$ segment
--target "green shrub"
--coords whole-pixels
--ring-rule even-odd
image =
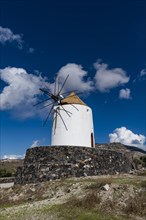
[[[1,168],[0,171],[0,178],[5,177],[10,177],[14,176],[14,172],[12,170],[8,170],[4,168]]]
[[[146,156],[141,156],[140,159],[143,163],[143,164],[146,168]]]
[[[136,167],[136,169],[140,167],[145,167],[146,166],[145,162],[144,162],[142,157],[138,157],[140,158],[134,158],[134,160],[133,161]]]

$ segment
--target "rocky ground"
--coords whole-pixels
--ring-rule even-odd
[[[130,219],[137,220],[146,220],[146,171],[136,174],[128,174],[108,176],[100,176],[88,177],[74,178],[31,184],[13,186],[9,188],[0,188],[0,219],[3,220],[34,220],[71,220],[111,220],[109,219],[118,220]]]

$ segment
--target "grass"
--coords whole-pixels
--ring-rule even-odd
[[[146,180],[141,181],[139,182],[139,186],[146,189]]]
[[[140,172],[139,171],[138,176],[146,176],[146,170],[142,171],[144,172]]]
[[[13,177],[15,175],[17,167],[20,166],[22,166],[23,162],[23,160],[13,160],[11,161],[0,161],[0,178],[7,177]]]
[[[94,190],[90,190],[84,197],[75,197],[75,196],[69,199],[66,203],[50,206],[49,204],[44,206],[44,207],[37,208],[34,210],[30,208],[29,210],[29,204],[27,204],[27,208],[25,207],[24,207],[17,211],[8,213],[8,216],[0,214],[0,218],[3,220],[9,220],[7,219],[16,220],[31,219],[31,215],[33,217],[35,212],[36,219],[47,219],[45,220],[51,219],[46,216],[54,216],[53,220],[57,218],[57,219],[62,220],[114,220],[122,220],[127,219],[120,216],[113,215],[102,211],[102,209],[100,209],[100,205],[101,199],[99,195]]]
[[[76,197],[69,199],[67,203],[69,205],[67,206],[74,207],[83,208],[89,210],[94,208],[97,207],[98,204],[100,204],[101,199],[97,193],[92,191],[91,192],[85,195],[84,197],[80,198],[76,198]]]
[[[78,183],[86,183],[91,185],[87,186],[87,189],[97,189],[97,190],[103,187],[104,185],[109,184],[109,185],[113,183],[114,184],[124,185],[125,184],[136,186],[141,186],[141,182],[144,181],[138,175],[146,177],[146,171],[144,171],[136,176],[134,176],[134,175],[130,177],[125,175],[126,176],[111,176],[103,177],[101,176],[97,178],[91,178],[75,179],[77,180],[71,179],[61,180],[60,182],[61,184],[65,183],[69,184]]]
[[[47,210],[49,211],[57,213],[58,219],[63,220],[75,220],[73,219],[80,220],[125,220],[128,218],[118,215],[117,217],[116,214],[107,213],[106,210],[107,209],[103,210],[101,206],[101,198],[97,192],[94,192],[96,191],[92,189],[83,197],[75,197],[68,199],[68,201],[66,203],[58,205],[52,206],[51,209]]]
[[[98,179],[93,182],[89,185],[85,187],[86,189],[93,190],[100,190],[103,186],[107,184],[110,185],[113,181],[113,179],[111,178],[100,178],[102,179]]]
[[[26,189],[25,186],[21,186],[13,187],[13,195],[23,193],[25,197],[16,202],[25,206],[17,210],[14,206],[14,212],[10,213],[4,215],[0,214],[0,219],[5,220],[11,219],[12,220],[24,220],[34,218],[34,214],[36,220],[42,219],[45,220],[50,220],[50,216],[52,216],[51,220],[99,220],[125,220],[134,219],[130,216],[146,216],[146,178],[137,176],[120,176],[102,177],[90,179],[91,178],[77,179],[72,179],[57,181],[43,183],[43,185],[39,184],[34,185],[32,184],[28,185]],[[72,188],[75,183],[74,189],[75,191],[77,186],[81,187],[81,194],[69,194],[70,198],[63,204],[49,205],[52,203],[38,207],[31,206],[29,209],[29,207],[32,202],[45,199],[43,197],[43,193],[46,193],[48,188],[54,191],[61,190],[68,194],[68,189]],[[107,191],[103,191],[103,185],[109,184],[112,190],[112,186],[117,187],[113,194],[111,198],[107,197],[107,198],[103,203],[100,192],[106,193]],[[124,192],[130,193],[126,189],[129,189],[129,184],[132,189],[136,190],[129,198],[127,197],[125,202],[126,206],[118,206],[117,203],[118,199],[123,195]],[[7,192],[4,191],[4,204],[0,207],[6,209],[16,204],[9,202],[5,200],[10,195],[5,194]],[[30,192],[25,191],[34,186],[35,188],[35,192],[29,190]],[[35,195],[32,201],[29,201],[28,198]]]
[[[78,201],[75,202],[75,198],[74,197],[73,203],[68,203],[56,205],[52,206],[50,209],[46,210],[45,209],[45,213],[56,213],[57,217],[57,219],[62,220],[125,220],[128,218],[118,215],[117,217],[116,215],[103,212],[102,212],[96,208],[95,210],[95,207],[86,208],[87,206],[86,201],[84,207],[84,203],[82,200],[82,204]]]
[[[112,179],[112,183],[118,184],[121,185],[125,185],[126,184],[136,186],[141,186],[141,182],[143,182],[142,178],[140,178],[137,176],[133,176],[133,178],[126,177],[122,178],[124,177],[114,178]]]
[[[127,215],[134,214],[141,216],[145,216],[146,218],[146,192],[141,192],[137,194],[133,197],[130,197],[126,202],[126,206],[124,210],[124,211]]]
[[[145,188],[146,188],[146,180],[143,180],[138,177],[133,179],[127,178],[123,179],[123,178],[114,179],[113,182],[113,183],[121,185],[125,185],[126,184],[135,186],[139,188],[142,188],[140,187]]]
[[[53,205],[52,207],[48,206],[38,209],[31,210],[27,209],[24,209],[24,208],[16,212],[12,212],[5,214],[0,213],[0,219],[3,220],[10,220],[8,219],[15,220],[24,220],[33,219],[40,220],[40,219],[47,220],[51,220],[49,219],[56,220],[54,219],[61,220],[125,220],[128,218],[124,218],[120,216],[115,216],[111,214],[104,213],[98,212],[99,211],[93,209],[87,210],[82,207],[74,207],[68,206],[65,204],[59,204],[57,205]],[[51,218],[49,217],[52,216]]]

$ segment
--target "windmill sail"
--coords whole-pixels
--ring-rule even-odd
[[[75,90],[69,92],[64,91],[65,86],[70,75],[67,75],[61,87],[60,85],[59,78],[56,78],[54,84],[53,93],[47,88],[40,88],[40,90],[47,98],[39,102],[34,105],[35,106],[41,105],[41,109],[48,108],[48,113],[46,118],[43,124],[45,126],[50,116],[53,115],[52,126],[52,136],[51,145],[60,146],[62,145],[75,146],[94,147],[95,143],[94,142],[94,132],[93,125],[92,112],[91,108],[86,105],[79,97]]]

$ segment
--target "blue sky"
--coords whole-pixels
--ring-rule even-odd
[[[119,141],[136,146],[145,148],[146,134],[146,22],[146,0],[93,0],[87,1],[79,0],[70,1],[64,0],[60,1],[54,0],[29,1],[19,0],[0,0],[0,6],[1,10],[0,25],[0,63],[1,85],[1,132],[0,136],[1,152],[1,157],[12,155],[21,155],[25,154],[26,149],[33,145],[49,145],[51,134],[51,119],[44,128],[42,123],[48,110],[41,112],[39,108],[32,107],[34,103],[42,98],[38,89],[46,84],[50,89],[53,87],[54,77],[59,75],[62,81],[70,73],[69,79],[65,89],[77,89],[83,93],[81,97],[87,105],[91,107],[93,111],[96,143]]]

